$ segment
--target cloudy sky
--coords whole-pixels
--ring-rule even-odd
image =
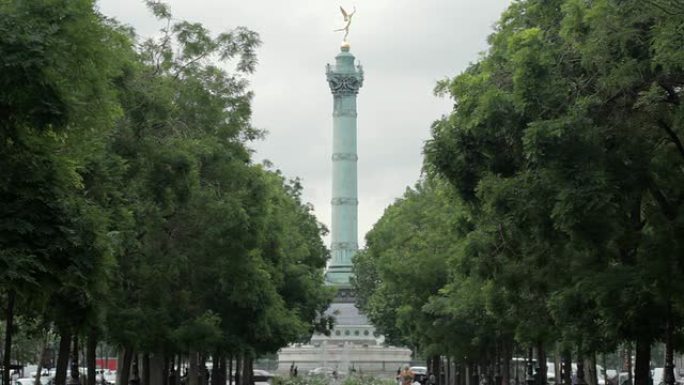
[[[259,64],[255,74],[250,76],[251,87],[255,94],[253,105],[254,126],[269,131],[266,139],[252,145],[257,162],[267,158],[288,177],[303,178],[305,200],[311,202],[320,221],[330,226],[332,116],[332,97],[325,79],[325,63],[333,63],[343,35],[332,31],[344,25],[338,6],[356,10],[349,37],[352,52],[364,67],[366,81],[358,96],[359,241],[362,245],[364,235],[382,215],[384,209],[419,178],[422,162],[422,145],[428,137],[431,123],[451,109],[451,100],[434,97],[432,92],[436,81],[459,74],[486,49],[486,38],[510,0],[167,0],[175,18],[200,23],[217,33],[242,25],[259,33],[264,45],[258,50]],[[141,0],[97,0],[101,12],[135,28],[140,36],[152,36],[162,27],[149,13]]]

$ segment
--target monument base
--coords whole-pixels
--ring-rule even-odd
[[[411,351],[407,348],[384,345],[384,336],[378,335],[366,316],[361,313],[355,304],[353,292],[347,284],[346,287],[338,287],[337,296],[325,314],[335,316],[336,322],[329,336],[315,333],[307,344],[294,344],[279,351],[277,373],[285,375],[293,364],[297,366],[299,375],[305,375],[311,370],[318,368],[329,368],[336,371],[341,376],[348,375],[353,372],[388,378],[394,378],[398,368],[411,362]]]
[[[319,344],[310,344],[294,345],[280,350],[277,373],[281,375],[287,375],[290,366],[294,363],[298,368],[299,375],[305,375],[311,370],[322,367],[330,368],[337,371],[341,378],[354,372],[358,374],[371,375],[381,378],[394,378],[397,369],[411,362],[411,351],[405,348],[379,345],[372,346],[368,345],[358,345],[351,343],[335,343],[323,342]]]

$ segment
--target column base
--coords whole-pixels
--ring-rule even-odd
[[[339,265],[337,266],[330,266],[327,270],[325,276],[326,283],[337,286],[350,286],[350,279],[352,275],[352,265]]]

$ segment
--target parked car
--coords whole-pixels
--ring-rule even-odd
[[[110,370],[102,369],[97,371],[96,379],[96,383],[99,385],[115,385],[116,381],[116,371],[114,370]],[[104,382],[103,384],[103,380],[104,378]]]
[[[308,371],[307,375],[312,376],[319,377],[332,378],[340,374],[338,373],[337,373],[335,369],[328,367],[319,367]]]
[[[257,369],[253,369],[253,371],[254,381],[255,385],[268,385],[272,382],[271,381],[274,376],[273,374],[265,370]]]
[[[665,374],[664,372],[664,368],[654,368],[652,372],[652,385],[664,385],[664,378]],[[674,371],[675,383],[677,385],[684,385],[684,378],[682,378],[679,371],[675,367]]]
[[[418,382],[423,385],[425,385],[427,381],[427,367],[419,366],[413,366],[408,369],[414,373],[414,382]]]

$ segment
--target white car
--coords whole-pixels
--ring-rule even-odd
[[[330,378],[334,377],[336,373],[336,370],[332,368],[328,367],[319,367],[309,371],[308,374],[310,376],[329,377]]]
[[[414,376],[414,381],[419,383],[421,384],[426,383],[427,377],[427,367],[421,366],[414,366],[409,368],[410,371],[413,372]]]
[[[274,376],[273,374],[265,370],[257,369],[253,369],[253,377],[255,385],[270,385],[271,381]]]
[[[97,370],[96,380],[96,384],[101,385],[114,385],[116,382],[116,371],[114,370],[104,370],[100,369],[102,370]],[[102,384],[102,377],[104,377],[105,384]]]
[[[665,375],[664,368],[660,367],[661,368],[654,368],[652,374],[652,385],[664,385],[664,377]],[[675,367],[674,371],[675,385],[680,385],[684,384],[684,379],[680,375],[679,371]]]

